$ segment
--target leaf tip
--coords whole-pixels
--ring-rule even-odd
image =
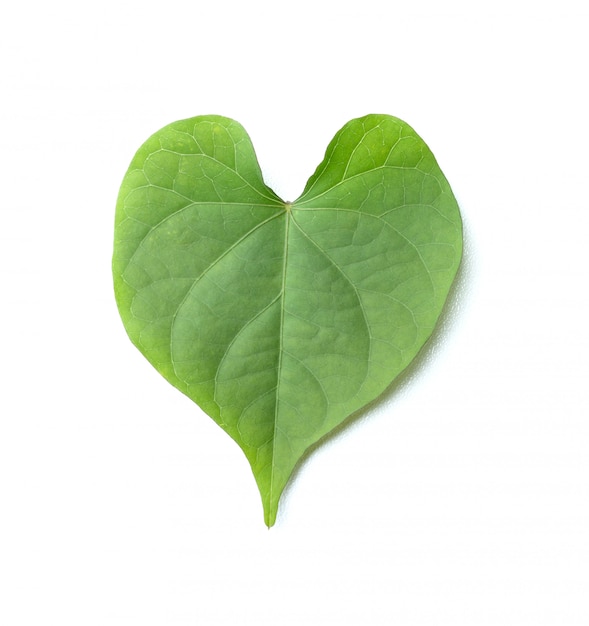
[[[264,515],[264,520],[268,530],[275,524],[277,515],[277,508],[275,505],[267,508],[265,506]]]

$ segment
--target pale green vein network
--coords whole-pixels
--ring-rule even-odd
[[[375,215],[368,213],[361,213],[360,216],[376,219],[382,222],[387,227],[394,231],[397,235],[407,242],[408,245],[414,250],[417,255],[424,270],[430,281],[432,289],[435,291],[435,286],[431,277],[431,273],[424,260],[417,246],[405,236],[400,231],[387,221],[383,219],[381,215]],[[344,211],[353,212],[349,209],[343,209],[322,207],[324,208],[313,208],[314,211],[320,210],[325,211],[333,211],[342,212]],[[347,277],[341,268],[332,260],[335,266],[341,271],[343,275]],[[314,242],[313,242],[325,255],[326,257],[330,257]],[[350,285],[351,283],[355,290],[356,288],[350,280]],[[360,297],[359,296],[360,305],[362,306]],[[365,312],[363,308],[363,312],[365,316]],[[313,240],[309,237],[312,242]]]
[[[135,251],[128,261],[128,265],[132,262],[135,256],[141,249],[146,239],[160,228],[166,225],[168,221],[173,219],[185,211],[192,209],[197,206],[217,208],[225,206],[228,203],[220,202],[191,202],[191,203],[175,211],[153,226],[150,227],[148,231],[139,243]],[[241,203],[242,206],[252,207],[253,206],[263,207],[267,206],[272,208],[276,208],[277,204],[269,205],[253,205],[250,203]],[[234,206],[239,205],[239,203],[230,203]],[[127,219],[135,219],[130,217]],[[277,217],[275,215],[271,217]],[[248,232],[245,236],[249,234]]]
[[[350,286],[355,294],[361,311],[369,341],[368,342],[368,363],[370,363],[371,348],[370,340],[372,339],[368,319],[365,308],[357,288],[344,271],[325,251],[299,226],[293,216],[293,222],[299,230],[312,244],[338,271],[344,278]],[[368,374],[368,367],[366,373],[364,380]]]
[[[221,369],[232,347],[236,341],[245,330],[269,309],[281,299],[283,293],[279,293],[274,299],[269,302],[269,304],[262,309],[251,318],[240,328],[235,336],[231,340],[223,354],[219,363],[215,376],[215,383],[217,380]]]
[[[171,323],[172,330],[173,331],[176,320],[179,313],[190,296],[193,290],[202,278],[226,256],[239,246],[239,244],[257,230],[262,227],[267,223],[275,219],[281,215],[279,214],[275,214],[270,217],[253,228],[244,235],[234,244],[229,247],[223,254],[218,257],[196,278],[186,294],[184,298],[177,308]],[[172,332],[171,339],[170,352],[172,356],[172,362],[174,353],[173,346],[173,332]]]

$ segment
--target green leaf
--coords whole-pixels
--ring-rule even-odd
[[[191,398],[237,442],[249,460],[262,497],[266,525],[273,526],[281,493],[303,453],[353,413],[380,395],[414,358],[434,329],[460,262],[462,247],[461,221],[457,204],[446,180],[425,142],[405,122],[387,115],[371,115],[350,121],[333,138],[321,163],[296,201],[286,203],[265,185],[249,136],[236,121],[217,116],[203,116],[173,123],[154,134],[137,152],[123,181],[117,205],[113,268],[116,299],[123,322],[133,343],[169,382]]]

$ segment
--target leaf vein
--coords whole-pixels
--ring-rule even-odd
[[[173,347],[173,339],[174,335],[173,331],[178,315],[196,286],[205,275],[244,240],[254,232],[272,220],[283,214],[277,213],[256,225],[230,246],[196,277],[176,309],[172,318],[170,326],[171,330],[170,337],[170,357],[175,370],[175,365]],[[181,379],[176,372],[177,377]]]
[[[304,236],[315,248],[321,252],[324,256],[339,272],[346,281],[351,287],[357,299],[363,318],[368,338],[368,351],[367,362],[370,363],[372,354],[372,342],[373,338],[371,333],[367,315],[362,299],[358,290],[355,285],[338,263],[305,232],[293,217],[293,222]],[[367,365],[363,380],[358,387],[358,391],[363,386],[367,379],[369,367]]]

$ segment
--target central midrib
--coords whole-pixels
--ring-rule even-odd
[[[279,346],[277,370],[276,395],[274,419],[273,432],[274,434],[273,439],[271,461],[269,500],[269,515],[273,517],[273,500],[274,474],[276,451],[276,439],[279,404],[279,392],[283,358],[283,339],[284,333],[285,301],[285,290],[287,270],[288,249],[290,222],[292,218],[291,213],[292,204],[289,202],[285,202],[285,227],[283,257],[282,280],[280,299],[281,300],[280,311]]]

